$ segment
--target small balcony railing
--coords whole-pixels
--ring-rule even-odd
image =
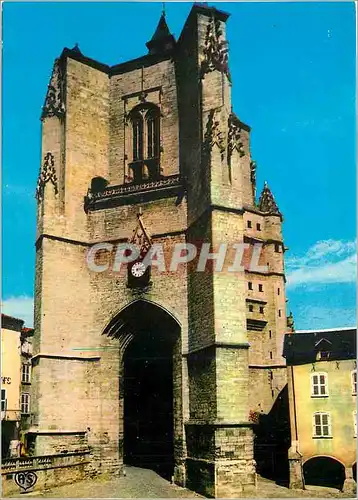
[[[179,174],[166,177],[161,177],[156,180],[150,180],[139,183],[132,182],[120,185],[111,186],[107,186],[101,191],[94,192],[89,190],[87,195],[84,199],[84,208],[86,212],[104,208],[138,202],[143,202],[148,199],[152,199],[183,195],[185,191],[185,183]]]

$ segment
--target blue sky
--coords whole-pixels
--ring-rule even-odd
[[[285,243],[289,250],[286,254],[288,309],[293,311],[297,329],[350,326],[355,324],[355,239],[356,215],[355,140],[355,15],[353,3],[221,3],[217,7],[232,13],[226,26],[230,47],[230,65],[233,81],[233,106],[238,116],[252,127],[251,140],[252,157],[258,162],[258,190],[267,179],[285,218],[284,231]],[[4,3],[3,8],[3,138],[2,171],[3,297],[4,311],[32,323],[32,302],[34,282],[36,204],[34,195],[40,162],[40,114],[53,62],[65,46],[72,47],[77,41],[85,55],[111,65],[146,54],[146,44],[155,30],[162,8],[162,3]],[[177,38],[191,7],[190,3],[166,2],[167,23]]]

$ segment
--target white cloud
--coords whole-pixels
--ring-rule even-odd
[[[2,301],[2,313],[21,319],[25,321],[25,327],[33,327],[33,319],[34,301],[32,297],[24,296],[20,296],[16,297],[11,297]]]
[[[354,283],[356,280],[356,241],[350,241],[346,242],[339,240],[327,240],[323,241],[319,241],[309,248],[305,255],[298,257],[294,256],[286,259],[287,281],[287,286],[291,289],[298,286],[306,286],[319,285],[333,283]]]

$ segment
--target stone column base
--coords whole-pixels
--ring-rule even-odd
[[[288,454],[289,462],[289,489],[304,489],[304,482],[302,466],[302,458],[295,450],[294,452],[291,447]]]
[[[347,478],[349,479],[345,479],[342,491],[345,493],[349,493],[356,494],[356,482],[351,478]]]
[[[345,471],[346,478],[344,482],[342,490],[344,493],[348,493],[355,494],[356,492],[356,483],[354,479],[353,478],[353,472],[352,468],[346,468]]]
[[[257,475],[252,461],[245,460],[225,461],[213,461],[187,458],[187,482],[186,486],[190,489],[211,498],[235,498],[243,496],[247,493],[256,491],[257,485]]]
[[[195,458],[186,458],[186,487],[194,491],[207,497],[215,498],[215,471],[214,462],[207,460]]]
[[[184,460],[180,463],[175,463],[174,470],[174,475],[173,479],[175,484],[179,486],[184,487],[186,486],[186,471],[185,460]]]
[[[252,461],[244,460],[240,460],[233,463],[217,462],[215,465],[216,478],[215,491],[215,498],[235,498],[239,496],[247,496],[244,494],[251,492],[255,492],[257,487],[257,475]]]
[[[203,425],[191,424],[186,424],[187,448],[189,456],[186,460],[186,487],[208,497],[221,498],[235,498],[256,490],[257,479],[253,454],[253,435],[251,427],[247,424],[234,423],[230,424],[214,423]]]
[[[123,457],[119,455],[118,450],[116,444],[108,445],[105,448],[102,444],[96,443],[97,444],[92,443],[90,447],[90,458],[89,471],[92,476],[118,476],[123,474]]]

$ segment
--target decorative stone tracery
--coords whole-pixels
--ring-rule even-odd
[[[251,161],[250,164],[250,181],[251,181],[253,197],[254,201],[256,200],[256,174],[257,164],[255,161]]]
[[[63,66],[63,63],[59,57],[55,61],[51,78],[48,88],[44,105],[42,109],[41,121],[45,118],[55,116],[59,117],[63,117],[65,112],[65,97],[64,99],[65,91],[65,84],[64,80],[65,78],[65,74]]]
[[[58,194],[58,182],[55,167],[54,157],[52,153],[48,152],[44,157],[44,161],[41,168],[37,184],[36,193],[35,197],[39,201],[43,200],[44,194],[44,190],[46,183],[50,181],[53,185],[56,194]]]
[[[206,73],[216,70],[227,75],[230,81],[230,76],[228,62],[228,43],[224,38],[220,23],[220,21],[212,16],[207,27],[204,50],[204,59],[201,66],[202,76]]]
[[[151,269],[151,265],[146,266],[143,262],[152,245],[152,240],[144,225],[142,218],[142,211],[140,207],[139,213],[137,214],[138,222],[130,242],[133,246],[134,244],[139,251],[139,255],[136,260],[128,263],[127,269],[128,273],[127,274],[128,278],[127,282],[127,286],[133,290],[143,291],[152,285],[150,281]],[[136,266],[140,267],[135,270]],[[138,270],[139,274],[136,273]]]
[[[220,122],[217,116],[217,111],[214,109],[209,112],[209,114],[204,137],[203,147],[203,158],[207,163],[212,152],[214,146],[217,146],[220,152],[222,161],[224,157],[225,147],[224,133],[220,129]]]
[[[138,222],[133,234],[132,238],[130,239],[130,243],[137,246],[140,250],[140,257],[143,258],[147,253],[152,245],[152,240],[150,235],[144,225],[143,218],[142,210],[140,209],[137,215],[138,219]]]
[[[241,141],[241,129],[238,121],[235,115],[231,114],[228,119],[228,162],[230,165],[232,155],[235,150],[239,153],[240,157],[244,157],[245,153],[243,145]]]

